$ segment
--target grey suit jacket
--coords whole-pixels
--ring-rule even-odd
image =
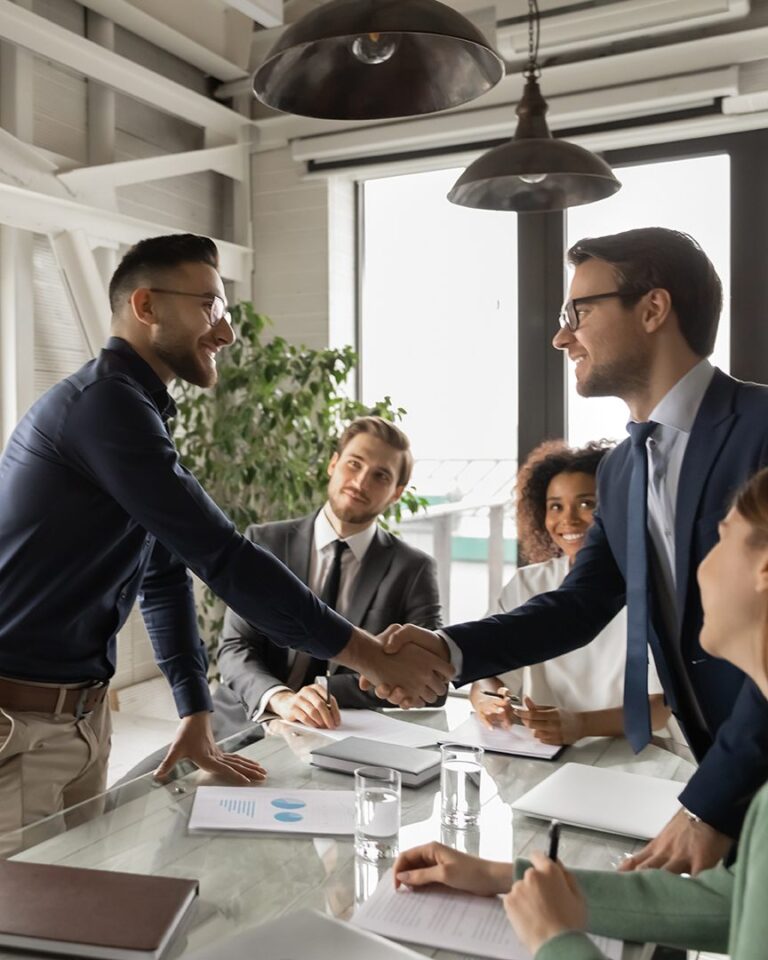
[[[352,623],[376,635],[392,623],[414,623],[433,630],[442,624],[435,563],[431,557],[377,527],[376,535],[364,557],[356,578],[353,598],[345,616]],[[289,672],[288,650],[272,643],[252,625],[227,608],[218,651],[221,686],[214,696],[216,737],[240,729],[254,713],[264,693],[272,686],[286,683]],[[288,566],[304,583],[308,583],[316,513],[299,519],[249,526],[244,535],[249,539],[267,549]],[[388,705],[371,694],[360,691],[355,673],[340,666],[332,677],[331,690],[341,707],[375,708]],[[325,668],[324,661],[312,660],[299,687],[314,680]]]

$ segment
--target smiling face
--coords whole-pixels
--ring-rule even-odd
[[[352,437],[340,453],[334,453],[328,467],[328,500],[335,517],[347,524],[365,526],[377,518],[387,507],[401,497],[404,487],[398,484],[403,454],[374,435],[367,433],[359,433]]]
[[[157,357],[172,375],[200,387],[211,387],[217,382],[216,356],[219,350],[235,341],[234,331],[225,317],[212,327],[209,320],[213,296],[219,296],[226,304],[226,297],[220,276],[214,268],[204,263],[186,263],[168,272],[157,286],[183,292],[179,294],[165,293],[151,293],[154,321],[151,328],[151,347]],[[188,296],[182,294],[204,294],[208,296]]]
[[[545,527],[554,544],[572,561],[583,544],[587,533],[593,522],[593,515],[596,508],[596,481],[593,475],[581,472],[572,473],[562,472],[553,477],[548,484],[546,498]]]
[[[626,399],[647,385],[651,364],[650,344],[644,332],[641,317],[642,298],[637,304],[631,305],[617,297],[582,303],[578,308],[579,326],[575,331],[565,328],[559,330],[553,339],[553,346],[567,352],[570,360],[575,364],[576,388],[581,397],[614,396]],[[602,260],[588,259],[575,268],[568,295],[569,300],[620,290],[621,284],[610,264]]]
[[[736,509],[732,508],[719,526],[720,540],[699,565],[697,576],[700,588],[704,619],[700,640],[702,647],[712,655],[728,660],[755,680],[768,697],[768,678],[766,674],[766,628],[768,624],[768,546],[755,541],[752,527]]]

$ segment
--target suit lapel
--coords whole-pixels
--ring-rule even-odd
[[[678,488],[675,524],[675,551],[678,624],[679,629],[688,591],[692,539],[699,506],[706,482],[736,418],[732,411],[736,382],[716,369],[711,383],[704,396],[690,435],[683,461]]]
[[[292,571],[307,586],[309,582],[311,555],[314,539],[314,525],[317,515],[317,511],[301,520],[292,535],[288,534],[286,548],[286,564]]]
[[[355,625],[361,625],[365,617],[377,590],[392,562],[393,552],[389,535],[377,527],[376,534],[364,556],[358,575],[354,584],[353,594],[348,608],[346,612],[346,619]]]

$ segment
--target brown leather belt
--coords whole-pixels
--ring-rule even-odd
[[[72,714],[78,719],[96,708],[105,699],[108,689],[108,682],[100,682],[83,687],[69,688],[54,686],[40,686],[0,678],[0,708],[25,712],[36,712],[56,714]]]

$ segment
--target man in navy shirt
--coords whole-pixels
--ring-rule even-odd
[[[127,253],[111,280],[112,336],[101,354],[40,398],[17,426],[0,461],[0,835],[99,793],[105,783],[110,731],[105,692],[116,663],[116,637],[138,596],[158,664],[171,687],[181,720],[177,735],[156,775],[163,777],[182,757],[237,784],[265,778],[259,764],[219,750],[210,733],[206,651],[198,635],[189,567],[233,609],[276,642],[335,660],[398,689],[391,700],[418,707],[442,694],[452,670],[414,644],[394,664],[370,635],[356,628],[318,600],[301,581],[267,551],[247,541],[180,463],[168,426],[175,409],[166,387],[176,376],[203,388],[215,385],[217,352],[234,341],[214,243],[203,236],[183,235],[144,240]]]

